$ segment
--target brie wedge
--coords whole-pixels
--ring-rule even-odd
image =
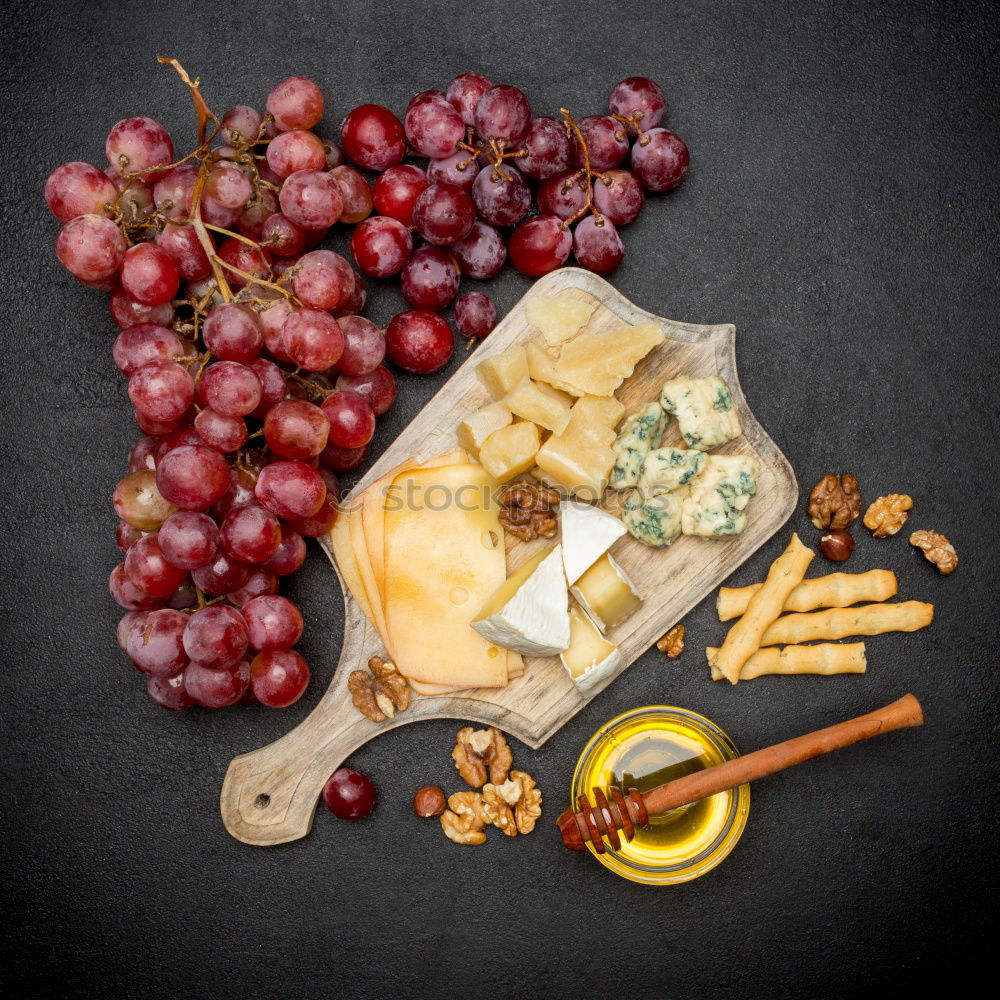
[[[603,633],[618,624],[634,612],[642,603],[642,599],[624,569],[606,552],[579,578],[571,589],[573,595]]]
[[[603,638],[597,628],[585,613],[575,606],[570,613],[570,645],[560,656],[564,666],[579,690],[585,694],[589,694],[612,679],[621,668],[622,660],[618,647]]]
[[[520,653],[540,656],[553,655],[566,649],[570,640],[567,586],[563,570],[561,545],[541,551],[516,570],[486,603],[471,626],[489,641]]]
[[[626,533],[627,529],[621,520],[595,506],[575,500],[568,499],[561,501],[559,510],[563,561],[567,584],[573,585],[593,563],[605,553],[615,541]]]

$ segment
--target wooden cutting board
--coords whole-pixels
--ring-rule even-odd
[[[742,392],[735,366],[735,326],[684,324],[649,314],[628,301],[603,279],[583,270],[568,267],[540,279],[407,427],[356,487],[355,493],[408,457],[430,458],[457,448],[455,430],[461,419],[491,400],[475,373],[476,365],[486,357],[539,336],[525,318],[525,303],[534,296],[556,294],[599,303],[587,329],[610,332],[625,325],[656,319],[668,333],[665,342],[646,357],[617,393],[628,414],[658,395],[663,382],[682,373],[693,377],[718,374],[728,382],[741,417],[745,435],[712,453],[756,455],[762,465],[758,491],[748,507],[749,523],[742,535],[723,540],[682,537],[666,549],[651,549],[626,534],[611,550],[645,597],[642,607],[607,636],[621,648],[624,669],[753,554],[787,520],[797,503],[798,489],[790,464],[756,420]],[[311,714],[289,734],[270,745],[232,760],[221,793],[221,813],[227,829],[238,840],[257,845],[279,844],[307,835],[325,779],[358,747],[391,728],[428,719],[453,718],[494,725],[537,748],[597,694],[581,696],[557,657],[525,658],[525,673],[502,690],[471,690],[451,696],[414,697],[408,710],[383,723],[372,723],[354,707],[346,687],[349,671],[365,667],[369,657],[384,652],[380,639],[340,580],[345,599],[345,630],[340,660],[329,689]],[[542,539],[527,546],[508,536],[509,568],[529,557]],[[670,421],[663,445],[681,445],[676,421]],[[616,512],[617,494],[607,494],[605,503]],[[324,539],[323,548],[333,563],[332,551]]]

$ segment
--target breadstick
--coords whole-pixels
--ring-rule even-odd
[[[744,615],[733,625],[712,662],[731,683],[737,683],[743,665],[758,650],[765,632],[778,616],[791,591],[801,582],[815,553],[803,545],[797,535],[793,533],[790,543],[782,555],[773,563],[761,588],[752,595]]]
[[[915,601],[897,603],[871,604],[855,608],[837,608],[806,614],[790,614],[775,620],[764,633],[761,645],[768,646],[799,643],[816,640],[835,640],[850,636],[871,636],[893,631],[911,632],[926,627],[933,619],[934,608],[932,604]]]
[[[828,675],[844,673],[864,673],[866,669],[865,643],[843,644],[828,643],[810,646],[790,645],[782,648],[772,647],[759,649],[745,664],[740,674],[741,681],[766,675],[787,674],[813,674]],[[710,665],[718,649],[709,646],[705,651]],[[712,680],[720,680],[723,676],[717,667],[712,666],[711,671]]]
[[[862,602],[883,602],[897,594],[897,582],[895,574],[890,571],[878,569],[859,574],[835,573],[803,581],[791,592],[782,610],[792,612],[805,612],[827,607],[845,607]],[[723,622],[739,617],[744,613],[753,594],[760,589],[761,584],[754,584],[741,588],[720,588],[716,603],[719,620]]]

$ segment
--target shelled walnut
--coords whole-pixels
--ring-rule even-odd
[[[669,659],[676,659],[684,651],[684,641],[685,627],[680,624],[674,626],[669,630],[657,641],[656,645],[659,650],[666,653]]]
[[[865,514],[863,522],[876,538],[883,538],[895,534],[902,528],[908,517],[907,513],[913,506],[912,498],[904,494],[890,494],[878,498],[871,504]]]
[[[942,575],[950,575],[958,565],[958,557],[954,547],[945,536],[935,531],[925,530],[919,530],[912,533],[909,540],[911,545],[921,549],[926,559],[935,565]]]
[[[856,478],[850,474],[837,475],[828,473],[813,487],[808,500],[808,514],[814,526],[819,529],[846,529],[860,514],[861,496]]]
[[[456,768],[469,786],[476,788],[482,787],[488,779],[492,784],[502,784],[506,779],[512,763],[512,754],[504,736],[497,728],[491,727],[487,730],[474,730],[470,727],[465,727],[456,734],[456,745],[452,753]]]
[[[379,656],[373,656],[368,661],[369,672],[362,670],[352,671],[348,678],[348,688],[352,696],[352,702],[362,713],[374,722],[381,722],[388,718],[394,717],[396,711],[404,711],[410,704],[410,691],[408,683],[392,663]]]
[[[522,791],[521,796],[514,808],[515,820],[519,834],[527,834],[533,831],[536,821],[541,817],[542,796],[541,792],[533,778],[524,771],[511,771],[511,779],[516,780],[521,786]]]
[[[541,484],[517,481],[504,488],[499,497],[500,508],[499,521],[506,531],[523,541],[530,541],[538,537],[550,538],[555,536],[558,526],[554,506],[559,503],[560,496],[557,491]]]
[[[488,821],[508,836],[531,833],[541,813],[542,796],[533,778],[525,772],[514,770],[502,785],[486,784],[483,790],[484,813]]]
[[[484,830],[487,821],[482,795],[475,791],[455,793],[448,798],[448,808],[440,816],[440,822],[445,835],[455,843],[471,846],[479,846],[487,840]]]

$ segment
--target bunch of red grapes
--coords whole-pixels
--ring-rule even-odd
[[[305,559],[305,538],[328,534],[338,514],[338,473],[361,465],[377,421],[395,401],[396,383],[384,360],[421,375],[440,369],[454,352],[454,334],[440,313],[456,299],[461,274],[479,281],[496,277],[508,259],[524,275],[543,275],[574,257],[582,267],[606,274],[623,259],[618,229],[638,216],[647,192],[675,188],[688,168],[688,152],[680,137],[660,127],[666,104],[661,88],[647,78],[631,77],[611,89],[609,115],[534,117],[524,92],[466,72],[441,91],[424,91],[411,101],[402,121],[381,105],[354,108],[342,122],[339,145],[314,134],[325,100],[316,84],[302,76],[285,79],[269,93],[263,113],[238,105],[217,119],[178,63],[169,59],[190,89],[199,116],[199,146],[180,159],[165,128],[147,116],[124,119],[107,136],[108,169],[68,162],[49,175],[44,198],[63,226],[55,244],[59,259],[80,282],[111,293],[110,310],[120,331],[112,349],[142,432],[114,494],[120,562],[110,574],[110,594],[127,611],[118,627],[119,644],[142,674],[153,701],[170,710],[254,701],[280,708],[296,702],[309,684],[309,665],[293,648],[303,629],[299,608],[277,593],[279,578],[295,571]],[[362,276],[398,277],[410,309],[396,316],[384,331],[361,315],[367,294]],[[455,302],[455,325],[468,337],[485,337],[497,319],[489,296],[469,291]],[[337,223],[354,227],[350,242],[354,263],[317,245]]]

